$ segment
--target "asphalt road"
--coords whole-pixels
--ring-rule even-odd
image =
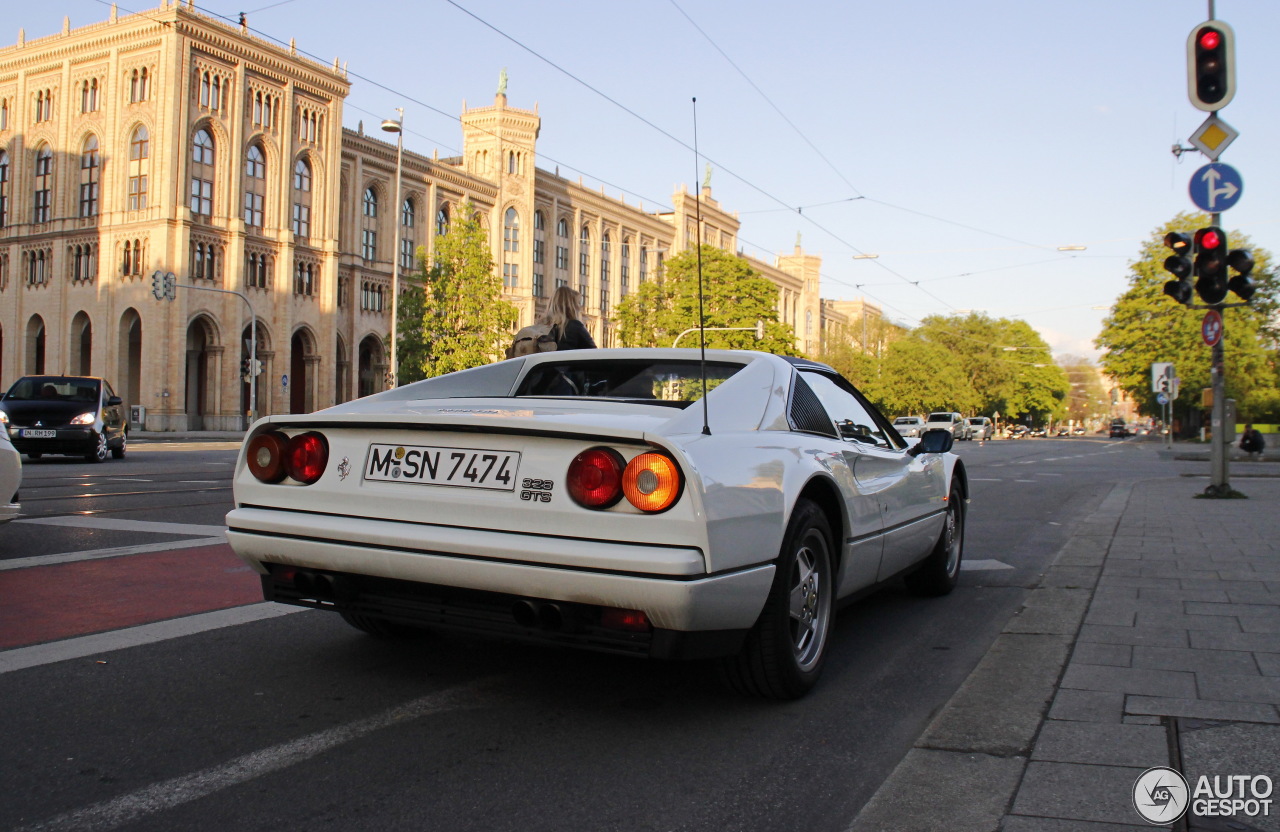
[[[1096,508],[1112,484],[1163,464],[1132,441],[1074,438],[958,444],[973,483],[962,584],[946,599],[917,599],[893,584],[841,612],[824,680],[806,700],[782,704],[743,699],[723,690],[708,666],[650,662],[435,634],[393,643],[364,636],[330,614],[306,611],[236,625],[237,617],[266,607],[253,603],[256,581],[209,533],[231,506],[230,477],[233,444],[132,445],[127,459],[98,465],[50,457],[27,465],[23,487],[24,518],[0,530],[0,703],[0,829],[265,830],[328,828],[346,830],[843,830],[982,656],[1079,520]],[[191,634],[49,662],[64,647],[129,644],[121,618],[133,623],[176,618]],[[122,547],[136,554],[94,557]],[[19,670],[3,662],[31,656]]]

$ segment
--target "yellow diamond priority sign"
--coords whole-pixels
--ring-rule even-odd
[[[1225,122],[1221,120],[1213,112],[1190,137],[1189,141],[1199,150],[1215,162],[1221,153],[1238,137],[1239,133]]]

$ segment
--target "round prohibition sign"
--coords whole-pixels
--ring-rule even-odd
[[[1202,337],[1204,342],[1207,346],[1214,347],[1221,341],[1223,334],[1223,322],[1221,314],[1217,309],[1211,309],[1207,311],[1202,323]]]

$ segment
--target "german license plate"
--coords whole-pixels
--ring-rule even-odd
[[[393,482],[512,491],[515,487],[520,454],[516,452],[466,448],[381,444],[370,444],[364,471],[364,479],[368,481]]]
[[[23,429],[21,433],[22,438],[45,438],[49,439],[56,438],[56,430],[48,429]]]

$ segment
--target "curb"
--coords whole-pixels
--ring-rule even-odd
[[[1092,598],[1112,539],[1135,483],[1117,483],[1096,511],[1082,521],[976,667],[850,824],[847,832],[929,832],[940,829],[981,832],[999,829],[1017,794],[1034,744],[1051,704]]]

